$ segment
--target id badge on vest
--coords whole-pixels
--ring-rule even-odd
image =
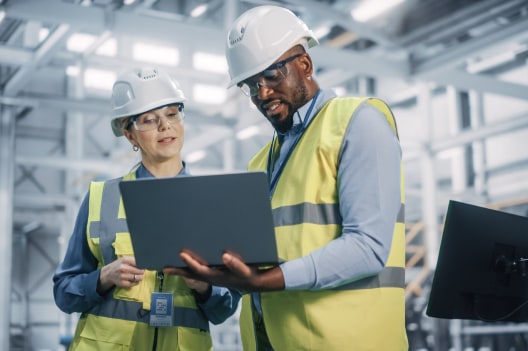
[[[169,327],[173,325],[173,294],[171,293],[153,292],[151,300],[151,308],[149,325],[152,327]]]

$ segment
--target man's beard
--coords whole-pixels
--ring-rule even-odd
[[[291,112],[291,105],[287,105],[289,106],[289,110],[287,111],[290,111],[288,115],[284,120],[280,120],[273,123],[272,121],[273,126],[278,133],[282,133],[282,134],[287,132],[292,128],[293,122],[293,116],[294,112]]]
[[[303,85],[298,87],[295,91],[293,98],[293,102],[289,103],[281,102],[288,106],[288,116],[284,120],[272,121],[272,125],[278,133],[286,133],[292,128],[293,124],[293,117],[297,110],[302,106],[307,103],[308,99],[308,93],[306,87]]]

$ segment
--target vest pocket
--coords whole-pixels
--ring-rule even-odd
[[[145,270],[144,279],[138,284],[129,288],[120,288],[116,287],[114,291],[114,298],[133,301],[146,301],[150,299],[145,297],[149,296],[149,292],[146,286],[145,282],[149,281],[149,276]],[[119,233],[116,235],[116,239],[113,245],[115,253],[118,259],[127,256],[134,256],[132,244],[128,233]]]
[[[83,330],[80,332],[76,350],[96,350],[105,351],[128,350],[135,326],[135,322],[103,317],[88,315]]]
[[[177,328],[178,332],[178,342],[179,350],[184,351],[194,351],[198,350],[203,351],[213,351],[212,343],[212,339],[209,332],[199,330],[192,328],[181,327]]]
[[[118,258],[120,258],[124,256],[134,256],[133,247],[131,242],[130,235],[127,233],[117,233],[116,236],[115,241],[113,244],[114,250],[117,257]]]

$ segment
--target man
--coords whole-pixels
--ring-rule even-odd
[[[180,255],[190,268],[185,270],[170,268],[166,272],[204,280],[212,284],[252,292],[242,297],[241,328],[244,350],[316,351],[407,350],[408,346],[404,323],[404,269],[405,263],[403,211],[404,202],[400,147],[394,118],[388,106],[379,99],[350,97],[338,99],[332,91],[320,89],[313,76],[313,63],[306,50],[319,43],[307,26],[289,10],[274,6],[260,6],[248,10],[237,19],[229,31],[226,46],[226,53],[231,79],[229,86],[238,85],[274,127],[276,134],[271,141],[254,156],[249,164],[249,170],[266,170],[270,178],[270,189],[279,257],[286,262],[272,268],[259,269],[245,265],[235,254],[225,253],[223,259],[227,270],[211,269],[184,252]]]

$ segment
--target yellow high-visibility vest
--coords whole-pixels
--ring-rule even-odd
[[[149,315],[152,292],[159,290],[159,280],[155,271],[146,270],[142,281],[137,285],[127,289],[117,287],[107,294],[104,301],[81,315],[69,350],[91,350],[110,351],[121,350],[138,351],[151,350],[154,340],[155,328],[149,326]],[[90,184],[89,211],[87,229],[87,238],[90,249],[98,261],[100,267],[120,257],[134,255],[118,185],[121,180],[135,180],[135,171],[122,178],[118,178],[103,182],[95,181]],[[171,350],[192,351],[200,350],[212,351],[212,341],[209,331],[209,321],[196,304],[194,296],[181,277],[168,275],[163,278],[163,292],[173,292],[174,327],[158,327],[157,338],[157,351]]]
[[[405,328],[404,266],[405,262],[404,194],[403,167],[400,167],[400,173],[393,176],[401,178],[401,208],[399,217],[395,225],[390,253],[384,269],[377,275],[327,290],[281,291],[260,293],[262,316],[270,343],[275,351],[320,351],[342,351],[346,350],[363,351],[401,351],[409,349]],[[397,131],[394,118],[388,106],[382,100],[371,98],[335,98],[326,103],[310,123],[287,162],[278,181],[271,201],[275,223],[275,232],[279,258],[291,261],[323,246],[341,235],[342,225],[339,211],[337,177],[339,151],[347,128],[357,107],[362,103],[370,104],[382,112],[397,136]],[[250,295],[243,296],[240,324],[244,350],[258,350],[251,308]],[[249,170],[266,170],[269,150],[274,145],[270,143],[254,156],[249,165]]]

